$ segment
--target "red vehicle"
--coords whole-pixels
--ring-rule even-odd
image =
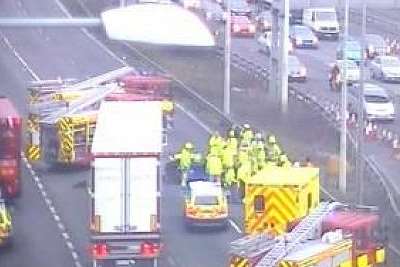
[[[353,262],[367,262],[367,265],[362,266],[381,266],[385,261],[385,249],[384,249],[387,238],[385,231],[382,227],[379,214],[371,210],[359,209],[349,209],[339,210],[333,212],[323,220],[322,227],[322,232],[327,232],[336,229],[342,229],[345,234],[351,234],[353,241]]]
[[[0,96],[0,183],[2,196],[6,198],[12,198],[18,196],[21,187],[20,180],[21,141],[22,119],[13,105],[10,100],[3,96]]]
[[[231,19],[231,29],[232,35],[236,36],[253,37],[254,37],[256,32],[256,28],[255,24],[251,22],[249,18],[246,16],[232,16]]]

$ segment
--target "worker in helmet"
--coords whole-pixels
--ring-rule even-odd
[[[257,170],[262,170],[260,169],[264,168],[266,160],[266,156],[265,147],[263,143],[258,143],[256,147],[256,151],[255,156],[256,158]]]
[[[239,150],[237,158],[237,162],[239,166],[240,165],[244,162],[246,162],[250,160],[249,149],[249,147],[247,145],[243,144],[241,144]]]
[[[221,176],[223,172],[223,166],[222,161],[220,157],[217,153],[210,153],[207,155],[206,162],[206,170],[210,177],[213,182],[221,182]]]
[[[161,106],[163,113],[163,124],[164,128],[168,128],[168,129],[172,128],[172,114],[174,110],[174,103],[170,100],[169,100],[166,99],[161,102]]]
[[[181,185],[186,185],[186,179],[187,173],[191,166],[194,161],[200,161],[200,155],[195,153],[193,144],[189,142],[186,142],[180,152],[176,154],[171,158],[176,161],[177,161],[179,170],[180,170],[182,175],[181,180]]]
[[[254,135],[252,129],[251,130],[249,123],[248,125],[247,123],[243,125],[243,128],[241,132],[241,143],[245,143],[249,145],[250,145]]]
[[[286,154],[281,154],[279,157],[278,166],[283,167],[288,167],[292,166],[292,165],[288,158]]]
[[[228,136],[226,141],[226,145],[234,154],[234,156],[236,156],[238,152],[238,139],[235,135],[235,134],[234,130],[230,130],[228,133]]]
[[[222,137],[220,135],[218,131],[214,132],[209,139],[208,145],[208,149],[209,153],[213,153],[213,154],[217,153],[219,156],[220,154],[221,156],[224,145],[224,141]]]
[[[279,160],[279,156],[283,153],[282,152],[278,144],[277,145],[276,137],[273,135],[269,135],[267,139],[266,146],[267,156],[268,160],[273,161],[277,161]]]

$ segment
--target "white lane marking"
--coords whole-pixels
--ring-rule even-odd
[[[125,66],[128,66],[128,64],[122,59],[113,52],[100,41],[93,35],[87,30],[83,28],[81,28],[81,31],[91,40],[102,49],[110,56],[120,63]],[[65,6],[60,0],[55,0],[56,5],[57,5],[65,16],[69,18],[73,17],[72,15]]]
[[[390,243],[389,246],[390,249],[396,254],[400,257],[400,250]]]
[[[187,110],[182,106],[180,104],[176,103],[176,106],[183,111],[186,115],[200,126],[208,133],[212,133],[212,130],[205,124],[193,114]]]
[[[228,221],[231,226],[240,234],[244,233],[243,232],[237,224],[231,219],[228,220]]]
[[[8,38],[0,31],[0,35],[7,47],[11,50],[14,55],[19,61],[23,66],[35,80],[40,80],[40,79],[36,73],[31,69],[27,63],[21,56],[17,51],[11,44]]]
[[[176,262],[175,261],[171,256],[168,256],[167,259],[168,263],[172,266],[177,266]]]
[[[48,197],[44,187],[39,176],[35,171],[23,152],[21,152],[21,156],[26,166],[31,173],[31,177],[38,188],[49,210],[57,224],[62,233],[65,232],[65,228],[61,221],[61,218],[57,214],[56,210],[52,204],[52,202]],[[3,41],[20,63],[21,63],[25,70],[27,70],[32,77],[34,79],[39,82],[40,78],[22,57],[10,42],[8,38],[0,31],[0,36]],[[74,257],[74,263],[76,267],[82,267],[82,264],[80,263],[79,256],[76,260]],[[67,242],[66,244],[70,250],[71,255],[73,256],[73,252],[77,254],[74,246],[69,246]]]

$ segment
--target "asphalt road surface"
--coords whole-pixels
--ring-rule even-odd
[[[76,251],[80,263],[86,266],[89,262],[87,255],[88,198],[86,192],[86,182],[89,177],[89,171],[79,170],[66,172],[50,171],[39,165],[36,173],[40,178],[64,226],[61,230],[28,169],[24,169],[24,191],[22,197],[15,204],[14,211],[15,229],[14,246],[0,254],[0,263],[5,266],[73,266],[74,260],[72,252]],[[83,78],[101,73],[122,66],[118,56],[112,55],[80,30],[53,30],[33,29],[13,31],[7,29],[2,31],[7,38],[0,42],[4,52],[0,54],[1,81],[5,88],[2,92],[13,99],[21,112],[26,113],[26,97],[25,84],[32,78],[20,62],[21,58],[42,79],[51,79],[58,76],[64,77]],[[181,218],[182,201],[182,193],[174,178],[174,172],[167,172],[165,178],[163,197],[163,212],[164,241],[166,245],[166,252],[161,266],[195,267],[208,266],[225,266],[228,243],[240,235],[240,207],[232,206],[232,223],[226,232],[188,232],[184,229]],[[277,131],[288,149],[299,155],[317,151],[321,153],[335,153],[337,137],[330,127],[326,126],[322,118],[303,103],[292,102],[292,115],[281,118],[275,118],[276,109],[271,105],[262,109],[246,109],[250,106],[269,103],[265,95],[249,94],[246,90],[237,92],[233,99],[233,105],[237,107],[234,112],[235,119],[242,121],[250,120],[261,129],[267,125]],[[170,133],[167,153],[174,151],[186,140],[190,140],[202,147],[207,137],[207,131],[182,111],[178,111],[174,130]],[[45,0],[36,3],[29,1],[16,1],[6,0],[0,4],[0,15],[31,16],[64,15],[55,1]],[[67,245],[69,240],[73,245],[74,251]],[[255,84],[255,90],[260,88],[261,84]],[[312,131],[301,130],[305,126]],[[61,234],[65,232],[68,238]],[[123,52],[115,51],[119,55]]]

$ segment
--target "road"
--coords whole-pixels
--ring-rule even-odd
[[[1,254],[0,261],[8,266],[74,266],[74,260],[86,266],[90,263],[87,255],[88,241],[88,226],[89,202],[86,189],[90,171],[77,169],[68,171],[50,169],[43,165],[36,165],[33,175],[24,167],[23,177],[24,185],[22,198],[17,201],[14,208],[15,231],[14,246]],[[26,116],[26,84],[36,76],[42,79],[50,79],[60,76],[82,79],[114,69],[121,66],[121,61],[109,51],[99,46],[80,30],[50,30],[36,29],[17,31],[3,30],[4,37],[1,43],[4,53],[1,54],[1,80],[4,87],[3,93],[12,99],[22,113]],[[233,212],[231,224],[225,232],[187,232],[182,224],[182,193],[174,178],[174,173],[168,172],[165,176],[163,195],[163,206],[164,240],[166,251],[161,266],[192,267],[225,265],[229,242],[239,236],[238,228],[231,227],[240,215],[239,207],[232,207]],[[170,143],[166,149],[167,154],[177,150],[185,140],[190,140],[202,148],[208,137],[206,130],[180,109],[175,116],[175,129],[171,131],[169,138]],[[1,15],[36,16],[63,15],[58,6],[53,1],[42,1],[40,5],[27,1],[18,2],[6,1],[1,4]],[[45,199],[32,178],[38,176],[46,191],[46,198],[50,200],[54,209],[53,213],[46,204]],[[59,219],[54,220],[54,212]],[[28,64],[25,69],[22,64]]]
[[[121,62],[79,30],[37,30],[3,31],[8,41],[2,40],[1,45],[7,53],[1,53],[1,80],[7,89],[3,92],[15,101],[22,112],[26,112],[25,82],[32,79],[6,44],[10,44],[40,78],[53,78],[57,76],[81,78],[101,73],[120,66]],[[0,262],[4,262],[9,266],[74,266],[70,248],[66,245],[66,241],[40,193],[36,188],[29,171],[25,168],[24,173],[24,195],[16,204],[14,209],[16,225],[22,231],[16,231],[16,246],[0,255]],[[265,96],[261,97],[238,91],[233,99],[235,120],[243,121],[251,121],[259,128],[264,128],[266,124],[279,133],[288,150],[302,156],[313,151],[320,151],[321,154],[335,152],[337,136],[324,122],[322,118],[303,103],[293,102],[291,109],[297,111],[290,116],[276,119],[273,105],[269,108],[246,110],[256,101],[257,105],[269,103]],[[163,266],[176,266],[180,267],[191,266],[224,266],[229,241],[239,236],[236,229],[231,227],[225,232],[185,232],[180,219],[181,203],[181,193],[178,186],[173,181],[173,175],[167,175],[163,194],[164,198],[163,216],[166,250]],[[87,208],[86,181],[90,175],[88,171],[77,170],[69,172],[50,171],[38,167],[37,172],[45,186],[47,194],[52,201],[63,224],[70,240],[78,254],[80,262],[87,265]],[[184,141],[190,139],[201,147],[207,138],[206,130],[180,110],[176,116],[176,127],[170,134],[167,152],[174,151]],[[55,2],[49,0],[34,4],[29,1],[14,1],[8,0],[2,2],[0,10],[1,15],[63,15]],[[234,205],[232,219],[239,222],[240,215],[239,208]],[[310,132],[304,132],[303,126],[314,129]],[[128,63],[135,64],[128,56]],[[123,53],[117,50],[118,55]]]

